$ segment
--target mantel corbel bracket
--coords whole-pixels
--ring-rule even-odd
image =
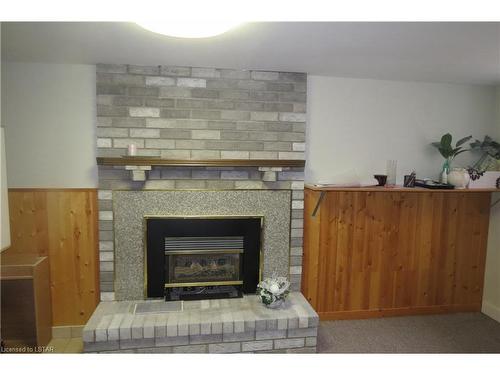
[[[152,166],[143,166],[145,165],[137,166],[128,165],[124,167],[126,168],[124,169],[131,171],[131,172],[132,181],[146,181],[146,171],[150,171],[152,168]]]

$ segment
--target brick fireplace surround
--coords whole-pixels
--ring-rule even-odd
[[[128,144],[136,144],[138,155],[166,159],[263,159],[278,160],[287,159],[304,160],[306,119],[306,98],[307,76],[302,73],[252,71],[190,67],[118,65],[100,64],[97,68],[97,148],[99,157],[120,157],[126,154]],[[96,312],[109,311],[109,303],[120,304],[120,296],[115,294],[115,252],[120,251],[115,246],[114,192],[123,190],[150,191],[200,190],[204,191],[285,190],[291,193],[289,238],[288,270],[293,290],[299,291],[302,266],[304,168],[214,167],[154,167],[145,174],[145,181],[133,181],[131,171],[124,166],[100,166],[99,168],[99,244],[101,304]],[[293,329],[310,329],[302,337],[301,346],[296,341],[294,348],[301,348],[308,343],[310,351],[315,351],[317,315],[298,292],[294,301],[308,311],[308,325],[295,326],[287,320]],[[86,326],[87,342],[86,351],[95,351],[90,343],[98,341],[96,327]],[[254,327],[241,341],[250,342],[256,340],[256,331]],[[277,340],[293,339],[294,331],[288,336],[286,330],[277,334]],[[279,349],[271,342],[266,343],[267,350]],[[287,319],[305,317],[291,314]]]

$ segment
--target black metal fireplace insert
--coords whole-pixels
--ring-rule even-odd
[[[240,297],[244,293],[255,293],[260,278],[261,266],[261,234],[263,218],[254,216],[236,217],[169,217],[147,216],[145,220],[146,232],[145,262],[145,298],[164,298],[168,301],[173,300],[185,300]]]

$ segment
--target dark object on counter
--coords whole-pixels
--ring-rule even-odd
[[[374,177],[378,182],[378,186],[385,186],[387,181],[387,175],[382,175],[376,174],[378,175],[374,175]]]
[[[409,175],[405,175],[404,178],[404,187],[413,187],[415,186],[416,176],[415,172],[413,172]]]
[[[431,189],[437,189],[450,190],[454,189],[454,186],[450,184],[446,184],[431,180],[421,180],[417,179],[415,182],[415,186]]]
[[[403,186],[406,187],[414,187],[415,185],[415,179],[410,175],[405,175],[404,178],[404,182]]]

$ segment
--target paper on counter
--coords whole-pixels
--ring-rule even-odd
[[[378,186],[378,181],[374,177],[366,176],[360,177],[355,170],[349,170],[344,172],[334,175],[326,181],[319,181],[315,183],[310,184],[317,187],[361,187]]]

